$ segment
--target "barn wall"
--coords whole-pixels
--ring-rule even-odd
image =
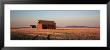
[[[38,24],[37,27],[37,29],[42,29],[42,24]]]

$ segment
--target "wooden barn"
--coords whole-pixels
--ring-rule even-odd
[[[56,23],[53,21],[42,20],[38,20],[37,27],[37,29],[56,29]]]

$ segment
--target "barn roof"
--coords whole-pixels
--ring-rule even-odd
[[[54,23],[54,21],[44,20],[38,20],[38,22],[50,22]]]
[[[47,23],[45,24],[51,24],[56,23],[54,21],[44,20],[38,20],[38,23],[43,23],[41,24],[45,23],[43,24]]]

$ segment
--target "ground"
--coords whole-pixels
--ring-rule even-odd
[[[35,28],[14,28],[16,29],[11,29],[11,40],[100,40],[100,28],[64,28],[50,29],[45,29],[39,30]]]

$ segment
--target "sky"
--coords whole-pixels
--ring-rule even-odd
[[[48,20],[55,21],[56,22],[56,26],[58,27],[73,26],[84,26],[95,27],[99,27],[100,25],[100,11],[98,10],[11,10],[10,13],[10,18],[11,22],[10,20],[11,26],[12,27],[28,27],[33,24],[37,25],[37,21],[40,20]]]

